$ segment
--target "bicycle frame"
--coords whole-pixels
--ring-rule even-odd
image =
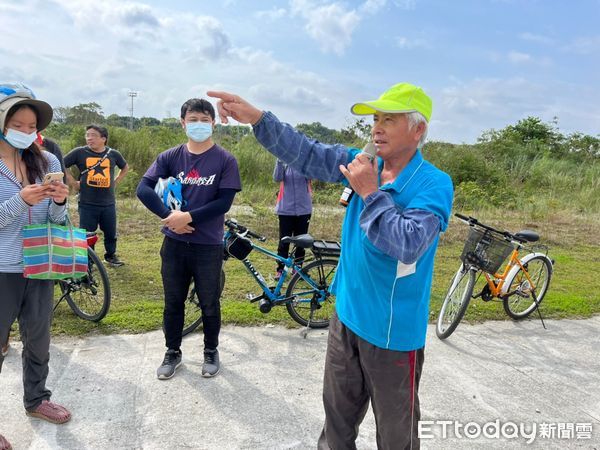
[[[546,253],[537,252],[524,243],[538,242],[539,236],[536,232],[525,230],[515,233],[499,230],[484,224],[472,217],[468,217],[457,213],[456,216],[471,227],[461,255],[462,264],[454,276],[442,303],[436,326],[436,333],[439,339],[446,339],[453,333],[463,317],[471,300],[479,297],[484,301],[490,301],[496,298],[500,299],[508,316],[515,320],[521,320],[528,316],[536,310],[545,329],[540,309],[540,305],[547,291],[551,279],[553,262],[547,255],[547,247],[538,245],[538,248],[546,248]],[[478,279],[482,273],[486,281],[478,294],[473,295]],[[524,249],[531,252],[523,256],[519,253]]]
[[[235,219],[225,220],[226,229],[223,240],[224,262],[230,258],[240,260],[262,291],[261,295],[247,296],[250,302],[259,302],[259,310],[265,314],[270,312],[273,306],[285,305],[288,313],[294,321],[305,327],[302,336],[306,337],[309,328],[326,328],[329,324],[329,318],[332,313],[335,296],[329,292],[329,277],[334,274],[339,257],[340,247],[339,243],[333,241],[315,240],[309,235],[299,238],[288,238],[291,244],[308,248],[313,256],[304,259],[301,265],[295,261],[295,248],[287,259],[255,243],[251,238],[264,242],[266,238],[255,233],[246,227],[237,223]],[[268,258],[283,265],[283,271],[274,286],[270,286],[267,280],[248,258],[253,249],[257,251]],[[200,325],[202,319],[200,302],[194,286],[187,295],[188,304],[185,310],[190,312],[192,320],[183,330],[184,335],[189,334]],[[291,278],[284,294],[282,291],[288,278]],[[223,288],[225,273],[222,269],[221,288]]]
[[[502,298],[503,295],[507,295],[502,293],[503,287],[508,275],[513,267],[518,266],[522,269],[523,273],[534,291],[536,286],[536,285],[531,278],[527,270],[520,261],[519,254],[519,250],[523,247],[517,242],[517,246],[510,255],[508,263],[506,264],[502,273],[496,273],[492,275],[486,272],[482,272],[490,289],[490,292],[493,297]]]
[[[492,274],[472,266],[471,270],[477,270],[483,273],[490,291],[489,293],[492,298],[496,297],[502,299],[513,294],[509,292],[503,292],[504,284],[509,275],[513,269],[518,266],[523,272],[533,291],[536,289],[536,285],[530,276],[528,271],[519,258],[519,251],[524,248],[523,242],[515,239],[514,235],[508,232],[499,230],[479,222],[475,219],[458,214],[455,215],[470,226],[478,228],[502,237],[508,241],[515,245],[515,247],[510,255],[502,273],[497,273]]]
[[[251,301],[257,301],[263,298],[267,299],[274,305],[285,303],[291,299],[284,296],[281,291],[289,275],[294,271],[315,290],[319,292],[321,296],[327,295],[310,277],[303,273],[301,266],[297,265],[294,261],[293,255],[287,258],[284,258],[277,254],[265,248],[258,245],[251,241],[252,249],[255,250],[268,257],[283,264],[284,268],[283,272],[276,285],[272,288],[268,285],[266,280],[262,274],[251,262],[247,257],[241,261],[245,267],[263,291],[263,294],[251,299]],[[228,238],[235,234],[229,230],[225,233],[224,240],[224,247]],[[240,233],[234,233],[238,236],[245,237],[245,232]]]

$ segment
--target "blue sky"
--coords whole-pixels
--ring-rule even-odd
[[[550,122],[556,116],[562,133],[579,131],[596,136],[600,129],[600,0],[454,0],[375,0],[335,2],[322,0],[256,1],[60,0],[0,0],[0,75],[3,81],[23,81],[54,106],[70,106],[95,100],[106,114],[128,115],[130,89],[139,93],[134,102],[135,116],[177,117],[180,105],[189,97],[204,96],[208,89],[224,89],[238,94],[292,124],[317,121],[336,130],[353,122],[349,109],[354,102],[374,99],[394,83],[408,81],[423,87],[435,101],[429,139],[458,143],[475,141],[484,130],[504,127],[532,114]]]

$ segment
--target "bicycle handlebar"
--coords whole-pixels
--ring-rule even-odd
[[[511,240],[515,240],[520,241],[511,233],[507,231],[502,231],[494,228],[490,226],[484,224],[480,222],[475,218],[470,216],[466,216],[459,213],[455,213],[454,215],[461,220],[465,222],[470,226],[478,226],[498,234],[502,236]]]
[[[252,231],[246,227],[237,223],[236,219],[229,219],[225,221],[225,225],[232,231],[238,232],[239,234],[243,234],[254,238],[262,242],[266,241],[266,237],[260,235]]]

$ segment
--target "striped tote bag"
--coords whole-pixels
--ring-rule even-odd
[[[67,218],[67,225],[59,225],[54,223],[27,225],[23,227],[23,249],[24,277],[36,279],[55,279],[81,278],[87,274],[88,266],[88,258],[86,233],[84,229],[74,227]]]

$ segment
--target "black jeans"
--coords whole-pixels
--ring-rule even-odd
[[[307,233],[308,231],[311,214],[297,216],[279,215],[279,242],[277,252],[282,257],[287,258],[289,255],[289,250],[290,244],[282,243],[281,239],[286,236],[296,236]],[[295,255],[295,259],[299,262],[302,262],[305,254],[305,249],[301,248],[297,248]],[[278,270],[283,269],[283,264],[278,262],[277,268]]]
[[[103,206],[79,203],[79,207],[80,227],[89,232],[95,232],[99,226],[104,234],[105,257],[114,255],[116,251],[117,239],[117,228],[116,205]]]
[[[220,300],[220,280],[223,261],[223,245],[206,245],[189,243],[170,238],[165,236],[160,252],[162,262],[161,270],[165,299],[163,319],[166,347],[170,349],[180,350],[185,312],[185,301],[193,278],[200,302],[202,313],[205,349],[216,349],[218,345],[218,339],[221,323]]]

